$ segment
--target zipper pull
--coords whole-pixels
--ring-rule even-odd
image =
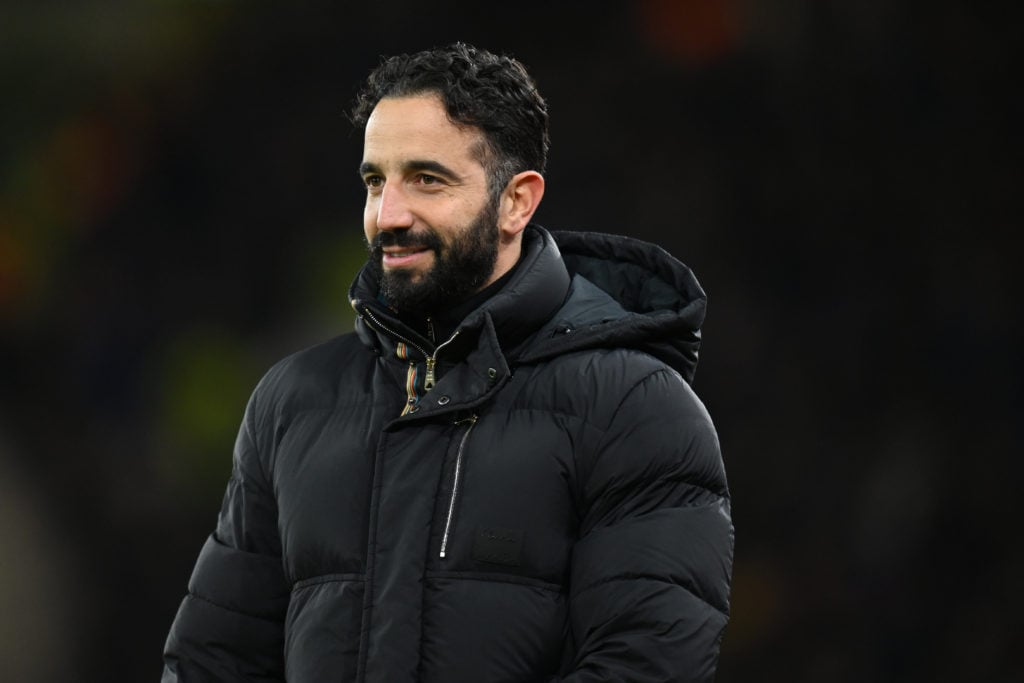
[[[427,392],[431,391],[434,387],[435,383],[435,368],[436,358],[433,356],[426,356],[426,374],[424,382],[424,390]]]
[[[454,340],[458,336],[459,332],[457,329],[448,340],[437,346],[434,350],[433,355],[425,355],[426,365],[426,374],[424,382],[424,386],[425,392],[429,392],[435,385],[435,368],[437,356],[440,350]]]

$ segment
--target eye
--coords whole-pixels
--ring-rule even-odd
[[[428,174],[420,174],[419,178],[421,183],[425,185],[432,185],[441,183],[440,179],[435,176]]]
[[[381,176],[377,175],[368,175],[363,177],[363,181],[368,189],[379,188],[384,184],[384,180]]]

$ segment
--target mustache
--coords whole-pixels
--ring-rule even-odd
[[[440,238],[435,232],[427,230],[414,232],[408,229],[403,230],[380,231],[368,245],[368,249],[373,257],[380,258],[385,247],[412,247],[430,249],[440,253],[444,246]]]

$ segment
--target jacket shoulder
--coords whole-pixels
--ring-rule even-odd
[[[257,386],[257,393],[269,395],[281,395],[297,390],[316,390],[318,384],[326,380],[338,372],[344,371],[352,362],[362,356],[373,357],[373,351],[367,348],[354,333],[348,333],[300,350],[286,356],[270,367]]]
[[[680,395],[680,405],[661,406],[662,410],[677,411],[691,406],[696,397],[680,374],[667,363],[643,351],[626,348],[589,348],[560,355],[540,362],[532,376],[541,383],[537,386],[572,387],[572,391],[553,391],[550,398],[555,402],[564,404],[560,412],[569,412],[585,418],[587,422],[601,430],[606,430],[631,393],[648,378],[657,375],[664,375],[670,392]]]
[[[375,353],[364,345],[354,333],[348,333],[293,353],[276,362],[263,376],[256,386],[250,402],[250,406],[258,423],[272,413],[295,412],[303,409],[333,406],[342,387],[363,386],[363,382],[352,378],[353,374],[365,373],[376,357]]]
[[[631,349],[592,349],[559,356],[538,367],[532,378],[537,381],[533,399],[546,396],[543,400],[553,412],[573,415],[597,431],[595,443],[580,451],[577,463],[582,480],[630,481],[639,486],[638,479],[663,477],[680,478],[725,497],[728,492],[716,429],[704,404],[680,373],[666,363],[642,351]],[[544,392],[545,387],[571,387],[572,391]]]

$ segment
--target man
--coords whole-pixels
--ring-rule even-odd
[[[727,619],[733,536],[725,475],[713,423],[688,384],[694,373],[705,297],[690,270],[653,245],[610,235],[548,232],[529,222],[543,196],[548,139],[546,106],[519,62],[461,44],[446,48],[386,59],[372,74],[354,109],[354,120],[366,130],[360,174],[368,192],[363,222],[371,256],[350,290],[357,331],[291,356],[270,369],[251,397],[237,441],[232,475],[215,531],[204,546],[166,646],[164,682],[279,680],[310,682],[711,681]]]

